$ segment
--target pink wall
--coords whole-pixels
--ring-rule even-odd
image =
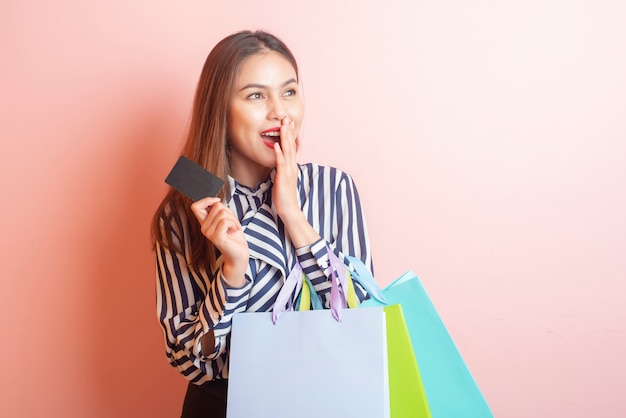
[[[383,285],[410,268],[420,275],[497,417],[617,417],[626,415],[626,307],[622,300],[626,290],[626,164],[626,57],[626,3],[620,0],[536,1],[315,1],[305,6],[293,1],[188,2],[112,1],[95,4],[78,1],[3,1],[0,7],[0,99],[2,208],[0,212],[2,256],[0,415],[10,417],[170,417],[178,415],[185,382],[166,362],[154,311],[153,260],[148,237],[148,220],[165,190],[163,180],[180,147],[194,86],[206,54],[219,37],[242,28],[267,28],[285,38],[299,58],[305,87],[307,114],[302,159],[341,166],[355,176],[370,224],[378,279]]]

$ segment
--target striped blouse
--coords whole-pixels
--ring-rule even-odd
[[[330,248],[351,268],[344,254],[359,258],[372,270],[372,263],[366,224],[356,188],[350,176],[335,168],[312,164],[298,165],[298,197],[300,205],[309,222],[320,235],[320,240],[302,248],[294,248],[271,201],[271,193],[275,171],[254,190],[239,184],[229,177],[232,193],[228,205],[237,215],[242,225],[249,246],[250,258],[246,274],[246,284],[241,288],[231,288],[226,285],[220,270],[221,259],[216,260],[218,268],[216,272],[196,271],[186,261],[190,252],[189,242],[185,239],[188,221],[182,214],[174,218],[169,231],[178,242],[182,242],[182,252],[156,245],[156,285],[157,313],[163,330],[168,361],[189,380],[197,384],[216,379],[228,378],[228,356],[232,315],[237,312],[271,311],[275,300],[284,280],[298,261],[327,309],[329,305],[330,283],[328,278],[331,273],[326,248]],[[208,353],[201,351],[200,338],[212,329],[215,334],[214,351]],[[365,291],[355,282],[357,296],[362,300],[367,297]]]

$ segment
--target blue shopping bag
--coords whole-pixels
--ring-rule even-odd
[[[400,304],[404,313],[416,359],[418,364],[431,413],[433,418],[489,418],[493,415],[486,401],[418,277],[411,271],[409,271],[387,286],[382,292],[387,304]],[[361,306],[380,306],[386,304],[374,299],[363,302]]]

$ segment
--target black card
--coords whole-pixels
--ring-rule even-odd
[[[178,160],[165,180],[165,182],[178,191],[192,200],[196,201],[206,197],[215,197],[223,185],[224,181],[218,177],[184,156],[181,156]]]

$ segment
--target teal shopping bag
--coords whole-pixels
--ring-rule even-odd
[[[486,401],[419,279],[413,272],[409,271],[386,287],[383,292],[387,305],[400,304],[405,317],[416,359],[418,364],[431,413],[433,418],[489,418],[493,415]],[[385,304],[373,299],[363,302],[361,306],[380,306]]]

